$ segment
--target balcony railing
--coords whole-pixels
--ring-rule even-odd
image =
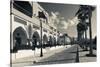
[[[28,3],[30,2],[24,1],[14,1],[13,6],[14,8],[20,11],[30,17],[32,17],[32,6]]]

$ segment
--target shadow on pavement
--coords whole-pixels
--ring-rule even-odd
[[[48,61],[38,62],[34,63],[34,62],[32,63],[37,65],[40,64],[57,64],[62,63],[66,63],[66,61],[75,60],[75,58],[70,58],[72,59],[66,59],[56,60]],[[70,62],[69,61],[69,63],[70,63]]]
[[[98,57],[94,54],[86,54],[86,57]]]

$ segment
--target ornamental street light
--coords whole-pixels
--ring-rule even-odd
[[[40,57],[42,57],[43,56],[42,45],[43,47],[42,42],[42,20],[40,18],[40,26],[41,30],[40,28],[41,37],[40,44],[41,44],[41,48]]]
[[[42,12],[39,11],[39,16],[38,16],[40,20],[40,29],[41,27],[40,32],[41,37],[40,41],[41,49],[40,53],[40,57],[43,57],[43,53],[42,46],[43,48],[42,41],[42,19],[46,19],[47,22],[47,19],[42,10]]]

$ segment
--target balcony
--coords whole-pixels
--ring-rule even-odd
[[[26,15],[30,17],[32,17],[32,5],[27,1],[14,1],[13,4],[13,8],[17,9],[18,10]]]

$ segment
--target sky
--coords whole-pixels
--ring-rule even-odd
[[[39,3],[49,14],[50,15],[51,15],[51,11],[52,12],[61,17],[63,21],[59,22],[59,25],[57,25],[58,27],[58,31],[59,29],[62,33],[66,33],[70,36],[73,37],[77,37],[77,30],[76,26],[78,22],[78,20],[75,16],[75,14],[78,10],[79,9],[79,5],[73,4],[69,4],[65,3],[67,4],[55,3],[47,3],[39,2]],[[93,13],[92,20],[92,30],[93,32],[92,31],[93,35],[93,39],[95,37],[96,33],[96,9]],[[88,34],[90,33],[88,32],[87,32]],[[89,38],[89,35],[88,36]]]

